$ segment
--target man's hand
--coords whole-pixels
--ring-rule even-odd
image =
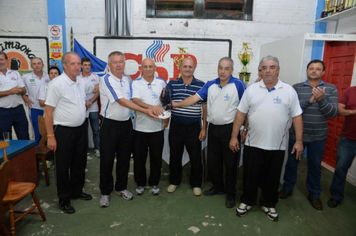
[[[158,116],[159,114],[160,116],[160,113],[158,114],[155,113],[153,109],[154,108],[148,108],[150,109],[145,109],[144,113],[149,116],[153,118],[155,118],[159,119]]]
[[[312,103],[316,102],[314,95],[312,95],[309,100],[310,103]]]
[[[154,114],[158,116],[159,115],[163,112],[163,110],[161,106],[157,105],[158,106],[154,106],[150,108],[153,110]]]
[[[239,151],[239,142],[237,138],[238,137],[231,137],[229,145],[229,147],[234,153]]]
[[[206,130],[205,129],[201,129],[199,136],[199,140],[202,141],[206,138]]]
[[[241,135],[241,143],[245,143],[246,138],[247,134],[247,130],[244,129]]]
[[[32,107],[32,106],[34,103],[28,96],[24,95],[22,96],[25,103],[30,107]]]
[[[86,101],[86,107],[87,109],[91,107],[92,106],[92,102],[90,101]]]
[[[303,142],[301,141],[296,141],[293,147],[291,154],[294,154],[296,151],[296,160],[301,160],[304,147],[303,149]]]
[[[323,89],[316,87],[318,88],[313,88],[312,93],[316,101],[320,101],[324,96],[325,95],[326,87],[323,88]]]
[[[17,86],[12,88],[9,90],[9,91],[11,95],[16,94],[20,94],[18,95],[22,94],[23,90],[22,91],[22,87]]]
[[[47,148],[55,152],[57,147],[57,145],[55,137],[51,137],[47,139]]]

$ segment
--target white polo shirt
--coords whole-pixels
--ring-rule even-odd
[[[207,100],[207,121],[215,125],[223,125],[233,123],[236,113],[239,102],[246,88],[245,84],[239,79],[235,78],[232,75],[227,84],[223,87],[221,87],[219,78],[207,82],[196,94],[203,100]]]
[[[85,102],[86,98],[86,94],[91,92],[94,90],[94,86],[86,84],[81,77],[80,79],[77,75],[76,82],[74,82],[64,73],[54,79],[49,83],[47,96],[45,104],[56,108],[53,113],[53,124],[71,127],[77,127],[83,124],[85,119],[86,111]]]
[[[45,102],[47,93],[48,88],[48,84],[50,83],[46,84],[45,84],[41,86],[37,97],[37,100],[44,100]]]
[[[120,105],[116,100],[123,98],[130,100],[131,96],[130,86],[131,80],[127,76],[123,75],[122,79],[116,78],[113,74],[109,73],[102,77],[99,85],[100,89],[101,109],[101,115],[106,118],[118,121],[127,121],[130,117],[130,109],[126,107]]]
[[[238,107],[238,110],[244,113],[248,113],[248,119],[249,125],[245,145],[259,148],[267,150],[285,150],[286,148],[285,136],[288,129],[291,124],[289,119],[302,114],[302,110],[300,106],[298,96],[293,87],[279,80],[275,87],[270,90],[268,89],[262,79],[261,81],[250,85],[245,92]]]
[[[163,79],[155,77],[151,83],[147,82],[143,77],[133,81],[131,85],[132,89],[132,98],[137,98],[146,104],[154,106],[161,105],[160,99],[160,95],[163,89],[167,84]],[[134,130],[142,132],[146,132],[148,133],[162,131],[163,129],[163,120],[158,119],[150,117],[142,112],[135,111],[135,117],[133,126]]]
[[[93,85],[94,86],[100,82],[99,79],[99,77],[95,74],[91,73],[87,76],[83,76],[85,75],[82,73],[80,73],[79,77],[81,77],[85,82]],[[98,102],[97,99],[87,111],[90,112],[98,112],[99,110],[98,106]],[[90,94],[87,94],[87,101],[91,100],[94,96],[96,94],[92,93],[88,93]]]
[[[0,71],[0,91],[6,91],[18,86],[19,87],[25,87],[25,86],[22,79],[20,75],[17,71],[13,71],[8,69],[6,71],[6,75],[3,75]],[[0,108],[14,108],[24,103],[21,95],[13,94],[14,95],[3,96],[5,97],[0,97]]]
[[[50,82],[50,80],[47,73],[43,72],[43,74],[41,78],[40,78],[32,72],[23,75],[22,78],[27,90],[28,96],[34,103],[32,106],[32,108],[43,110],[44,110],[44,107],[42,107],[39,105],[39,101],[37,99],[41,86]]]

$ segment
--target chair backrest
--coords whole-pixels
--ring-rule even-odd
[[[3,149],[4,149],[4,162],[8,160],[8,158],[6,152],[6,147],[10,146],[9,145],[9,143],[5,141],[0,141],[0,150]]]
[[[42,146],[46,146],[47,137],[47,133],[45,125],[45,118],[42,116],[38,116],[38,126],[39,132],[41,136],[41,140],[39,141],[39,145]]]
[[[10,172],[10,161],[7,160],[0,164],[0,235],[1,233],[1,229],[5,223],[5,218],[6,210],[3,203],[3,199],[7,192],[9,180]]]

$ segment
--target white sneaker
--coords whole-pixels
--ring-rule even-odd
[[[278,221],[278,214],[275,208],[271,208],[263,206],[261,206],[262,209],[266,214],[269,219],[273,221]]]
[[[145,190],[145,187],[143,186],[137,186],[136,190],[136,194],[139,195],[143,195]]]
[[[169,193],[174,193],[175,192],[177,187],[179,186],[175,185],[172,185],[172,184],[168,186],[167,191]]]
[[[99,149],[95,149],[94,152],[95,156],[98,158],[100,158],[100,153]]]
[[[159,186],[151,186],[150,192],[154,195],[159,195],[160,194],[160,190]]]
[[[238,216],[242,217],[246,215],[249,210],[252,209],[252,206],[242,203],[241,202],[239,206],[236,210],[236,212],[237,216]]]
[[[108,207],[110,203],[110,195],[101,195],[99,206],[105,208],[103,207]]]
[[[193,190],[193,194],[196,196],[201,196],[202,193],[201,188],[197,187],[194,187]]]
[[[126,189],[121,191],[116,191],[117,194],[121,196],[126,200],[132,200],[133,198],[133,194]]]

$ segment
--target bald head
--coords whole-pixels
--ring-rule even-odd
[[[154,79],[154,75],[156,70],[156,66],[154,61],[150,58],[145,58],[142,62],[141,68],[142,70],[142,75],[146,80],[150,82],[151,81]]]

